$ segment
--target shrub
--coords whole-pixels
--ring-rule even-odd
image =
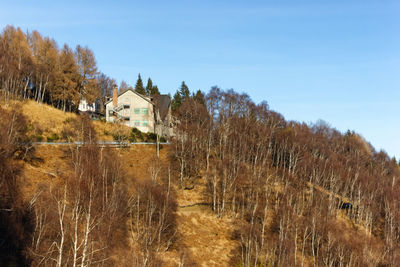
[[[135,142],[138,140],[136,140],[136,136],[135,135],[131,133],[129,137],[128,138],[129,142],[132,142],[130,143]]]
[[[47,136],[47,142],[51,142],[59,140],[59,137],[57,133],[53,133],[49,136]]]
[[[124,142],[130,138],[125,134],[120,131],[117,131],[113,133],[112,136],[114,140],[114,141],[119,142]]]
[[[153,133],[147,133],[146,143],[147,142],[156,142],[157,138],[157,134]]]
[[[143,133],[138,129],[137,128],[133,128],[129,137],[129,140],[130,142],[143,141],[144,137],[143,138]]]

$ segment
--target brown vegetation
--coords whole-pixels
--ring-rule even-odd
[[[377,152],[357,134],[350,132],[343,134],[321,122],[311,125],[285,121],[281,115],[268,109],[266,102],[256,106],[247,95],[213,88],[206,97],[206,105],[187,99],[176,112],[179,121],[175,146],[175,156],[179,164],[180,181],[182,186],[189,180],[196,179],[201,170],[205,170],[205,178],[208,186],[204,197],[217,217],[233,216],[236,230],[233,236],[240,244],[230,263],[247,266],[264,265],[282,266],[308,265],[327,266],[384,265],[395,266],[400,252],[398,233],[400,227],[397,223],[398,212],[398,182],[400,175],[398,164],[383,152]]]
[[[18,107],[8,110],[3,109],[0,105],[0,262],[11,265],[18,265],[22,266],[28,264],[27,252],[32,232],[32,225],[29,219],[30,217],[29,203],[26,202],[21,195],[21,180],[20,171],[22,166],[21,159],[26,159],[29,154],[29,142],[26,136],[27,127],[25,118],[19,111]]]
[[[395,266],[398,257],[397,222],[397,187],[399,168],[385,153],[376,151],[354,132],[342,134],[322,123],[309,125],[287,122],[278,114],[269,110],[265,104],[256,106],[245,96],[231,92],[222,92],[215,88],[207,95],[206,105],[187,99],[177,111],[179,122],[175,144],[161,149],[159,159],[153,146],[134,146],[112,150],[98,147],[95,126],[86,118],[73,115],[67,125],[77,138],[85,142],[84,146],[32,147],[30,125],[35,118],[26,119],[20,111],[26,112],[25,107],[11,106],[1,110],[1,149],[2,239],[1,256],[3,261],[12,264],[23,264],[59,266],[66,264],[77,265],[164,266],[294,265],[315,266],[358,265],[381,265]],[[36,124],[42,128],[58,116],[53,114],[45,121],[36,120]],[[62,113],[58,119],[64,120],[68,113]]]
[[[97,66],[95,57],[93,53],[89,48],[78,45],[74,51],[66,44],[60,50],[55,40],[43,36],[37,31],[25,33],[19,28],[15,28],[11,26],[7,26],[0,35],[0,87],[3,91],[2,97],[6,105],[13,99],[32,99],[39,103],[47,103],[63,110],[76,111],[80,100],[84,98],[91,104],[98,98],[103,105],[116,82],[105,75],[97,71]]]
[[[164,170],[158,169],[165,165],[154,159],[155,155],[155,147],[149,147],[148,158],[141,156],[140,166],[141,171],[137,172],[138,179],[133,177],[129,159],[129,148],[118,150],[106,148],[100,148],[97,144],[96,132],[90,120],[85,117],[73,117],[69,130],[76,133],[78,139],[83,141],[85,145],[78,147],[74,145],[58,147],[34,147],[30,144],[29,125],[21,112],[21,106],[14,106],[7,109],[0,108],[1,113],[1,170],[0,191],[2,195],[1,209],[0,256],[3,264],[19,265],[50,266],[79,265],[83,266],[94,265],[108,266],[116,263],[130,265],[135,262],[139,265],[154,266],[161,262],[161,258],[156,254],[168,250],[175,238],[175,214],[176,204],[173,190]],[[166,157],[163,148],[160,161]],[[122,253],[124,258],[115,258]],[[142,229],[132,227],[142,225]],[[43,127],[38,120],[38,126]]]

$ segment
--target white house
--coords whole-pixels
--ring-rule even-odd
[[[106,103],[106,122],[118,122],[123,123],[128,126],[137,128],[143,132],[156,132],[163,136],[170,136],[171,132],[170,127],[171,114],[170,99],[168,95],[161,95],[152,97],[144,96],[130,89],[119,94],[118,93],[116,87],[113,91],[113,98]]]
[[[88,104],[86,100],[87,99],[81,99],[79,103],[78,110],[82,112],[97,112],[97,110],[96,103]]]

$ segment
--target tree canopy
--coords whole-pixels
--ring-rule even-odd
[[[12,26],[6,26],[0,36],[0,87],[4,92],[4,98],[7,104],[10,99],[21,97],[25,99],[30,98],[40,102],[45,102],[64,110],[70,110],[74,111],[77,109],[80,99],[85,98],[90,104],[101,96],[98,77],[100,73],[98,72],[96,60],[93,52],[90,48],[79,45],[73,50],[65,43],[60,50],[55,40],[42,36],[39,32],[35,31],[23,33],[20,28],[15,28]]]

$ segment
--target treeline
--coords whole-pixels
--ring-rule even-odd
[[[12,106],[6,109],[0,108],[0,261],[2,266],[112,266],[117,263],[129,266],[160,266],[162,262],[159,253],[169,249],[176,239],[176,228],[175,215],[176,207],[175,194],[172,188],[168,167],[160,163],[156,157],[148,167],[148,177],[139,177],[146,182],[140,182],[133,177],[127,177],[116,150],[100,148],[97,144],[95,131],[88,117],[83,117],[74,122],[72,127],[78,132],[83,143],[80,147],[72,146],[64,151],[64,159],[70,169],[57,171],[49,181],[38,184],[32,197],[23,196],[21,188],[25,178],[22,170],[25,164],[35,165],[39,161],[27,135],[28,125],[18,106]],[[128,178],[133,182],[132,189],[128,192],[126,182]],[[116,255],[124,256],[119,259]]]
[[[55,40],[48,37],[43,36],[36,30],[24,33],[21,29],[10,26],[6,26],[0,35],[0,93],[6,104],[12,99],[32,99],[38,102],[49,104],[64,111],[77,111],[80,99],[85,99],[90,105],[96,101],[99,105],[99,112],[104,113],[104,106],[108,98],[111,97],[113,88],[117,86],[116,80],[99,71],[94,53],[90,48],[79,45],[74,49],[65,44],[60,48]],[[135,85],[133,86],[122,80],[119,86],[119,93],[130,89],[147,96],[161,94],[158,87],[149,76],[145,85],[139,72]],[[189,90],[184,80],[172,99],[172,109],[176,110],[187,97],[194,97],[198,99],[205,99],[200,89],[194,95],[189,95]]]
[[[176,111],[178,124],[176,129],[175,152],[181,184],[194,180],[204,173],[207,185],[204,195],[216,216],[234,216],[237,228],[233,237],[241,244],[232,260],[232,264],[250,266],[396,266],[400,260],[400,172],[396,160],[390,158],[385,152],[375,151],[373,147],[357,134],[349,131],[343,134],[321,122],[311,125],[285,120],[280,114],[270,110],[266,103],[256,104],[245,94],[238,94],[232,90],[224,91],[214,86],[205,97],[204,104],[188,96]]]
[[[90,48],[77,45],[74,50],[65,44],[60,49],[55,40],[41,35],[38,31],[24,33],[21,29],[7,26],[0,35],[0,91],[3,95],[6,105],[10,99],[33,99],[38,102],[44,102],[65,111],[76,111],[82,98],[91,104],[98,100],[100,112],[104,112],[104,104],[111,95],[112,89],[117,85],[114,79],[99,71],[94,53]],[[144,87],[140,74],[134,89],[123,80],[120,85],[120,92],[129,89],[133,89],[144,95],[150,95],[159,94],[159,89],[149,77],[146,87]]]

